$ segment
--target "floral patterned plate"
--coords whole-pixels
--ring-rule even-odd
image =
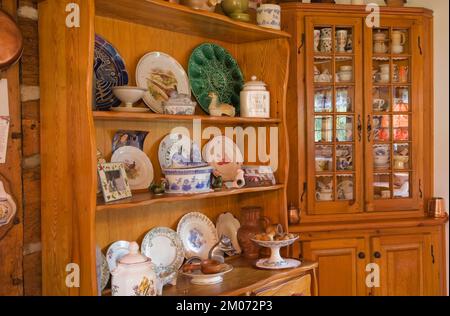
[[[129,80],[128,73],[125,66],[125,62],[114,47],[102,37],[96,34],[95,36],[94,65],[95,89],[95,101],[96,109],[101,110],[108,110],[112,107],[120,106],[121,102],[113,93],[112,88],[116,86],[126,86]]]
[[[127,241],[118,241],[114,243],[108,248],[106,255],[106,258],[110,272],[114,270],[117,266],[117,262],[123,257],[128,254],[129,254],[129,247],[130,243]]]
[[[146,234],[141,245],[141,250],[142,254],[151,259],[153,264],[155,265],[155,272],[160,276],[167,276],[177,271],[182,265],[185,257],[182,241],[176,232],[169,228],[163,227],[159,227],[153,229]]]
[[[159,147],[158,156],[161,167],[161,169],[182,169],[208,166],[204,161],[203,163],[200,147],[186,135],[179,133],[173,133],[166,136],[161,142]]]
[[[188,72],[189,78],[193,93],[197,99],[199,104],[206,113],[209,113],[209,107],[211,100],[208,94],[213,91],[218,95],[221,103],[232,104],[235,108],[238,115],[240,111],[240,93],[243,88],[244,82],[243,76],[238,64],[228,51],[218,45],[211,43],[204,43],[195,49],[191,55],[189,62]]]
[[[184,216],[180,221],[178,225],[177,230],[183,244],[185,252],[185,257],[188,259],[194,257],[199,257],[204,260],[208,259],[209,252],[214,245],[218,242],[217,232],[215,227],[211,220],[203,214],[197,212],[193,212]]]
[[[163,113],[163,102],[168,101],[171,95],[175,92],[179,94],[186,94],[189,98],[191,95],[191,91],[188,78],[186,73],[182,66],[173,58],[165,53],[157,52],[150,52],[141,58],[137,66],[136,73],[136,83],[140,88],[144,88],[148,90],[144,96],[143,100],[150,109],[157,113]]]
[[[143,190],[149,188],[153,180],[154,176],[154,172],[152,164],[150,160],[146,154],[138,148],[130,146],[124,146],[116,150],[111,158],[111,162],[124,163],[129,183],[132,190]]]

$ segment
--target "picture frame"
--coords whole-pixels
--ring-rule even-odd
[[[113,202],[116,201],[132,197],[132,193],[130,187],[128,179],[126,174],[125,167],[123,163],[99,163],[98,166],[98,171],[99,179],[105,203]]]

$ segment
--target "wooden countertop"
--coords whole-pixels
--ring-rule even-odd
[[[265,270],[259,269],[254,266],[256,260],[247,260],[241,257],[237,257],[226,261],[234,267],[234,270],[224,276],[224,280],[221,284],[201,286],[199,285],[194,285],[190,283],[190,278],[180,275],[176,286],[165,286],[163,293],[164,296],[237,296],[246,294],[250,295],[254,290],[267,287],[271,283],[281,282],[287,280],[303,275],[318,267],[318,263],[308,262],[303,262],[301,266],[293,269],[279,270]]]

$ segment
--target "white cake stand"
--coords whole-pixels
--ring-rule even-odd
[[[299,239],[299,235],[297,237],[289,240],[275,241],[263,241],[252,239],[252,241],[262,247],[269,248],[271,249],[271,254],[270,258],[261,259],[257,261],[256,265],[258,268],[265,269],[275,270],[284,269],[295,268],[300,266],[301,262],[297,260],[293,259],[285,259],[281,257],[280,253],[280,249],[288,246],[292,244]]]

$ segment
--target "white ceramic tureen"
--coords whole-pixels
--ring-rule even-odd
[[[149,258],[144,256],[139,253],[139,245],[135,242],[131,242],[129,249],[130,253],[120,259],[116,268],[111,272],[112,276],[112,296],[153,296],[160,295],[162,290],[162,285],[157,276],[154,270],[154,266]]]

